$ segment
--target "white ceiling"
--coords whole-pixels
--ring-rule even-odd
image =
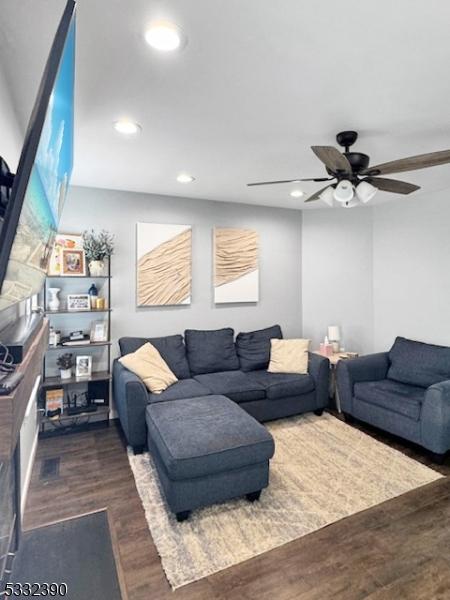
[[[335,143],[334,135],[342,129],[358,129],[361,137],[355,148],[370,155],[372,164],[450,147],[450,78],[447,70],[450,63],[450,3],[439,0],[378,0],[374,2],[323,0],[79,0],[77,22],[76,116],[75,167],[72,182],[79,185],[296,208],[301,208],[303,200],[289,197],[290,185],[247,189],[249,181],[324,175],[324,168],[308,147]],[[64,4],[63,0],[3,0],[0,27],[0,56],[22,126],[25,130],[43,67]],[[166,55],[152,51],[143,40],[145,25],[153,19],[162,17],[178,23],[189,39],[182,52]],[[422,185],[421,196],[450,187],[450,165],[404,174],[398,178]],[[141,123],[144,131],[135,139],[123,139],[112,128],[112,122],[125,115]],[[174,178],[182,170],[197,177],[193,184],[179,184]],[[307,195],[322,184],[301,184]],[[399,197],[390,194],[378,193],[377,201]]]

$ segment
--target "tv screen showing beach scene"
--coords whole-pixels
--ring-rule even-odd
[[[62,52],[58,57],[50,56],[49,60],[58,60],[57,72],[47,105],[37,107],[37,111],[45,110],[45,116],[35,156],[28,179],[14,237],[10,251],[0,297],[0,310],[21,301],[39,292],[43,285],[70,179],[73,163],[73,126],[75,35],[75,22],[73,17],[69,25]],[[19,171],[16,177],[21,177],[19,162]],[[23,153],[27,151],[25,142]]]

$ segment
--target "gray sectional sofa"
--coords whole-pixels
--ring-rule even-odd
[[[347,361],[339,361],[337,368],[337,385],[343,413],[418,444],[429,450],[436,462],[442,462],[450,446],[450,348],[428,344],[398,337],[389,352],[378,353]]]
[[[160,394],[149,393],[142,381],[116,360],[113,367],[113,386],[115,405],[128,443],[137,452],[141,451],[147,443],[146,408],[149,404],[215,395],[222,395],[235,402],[241,408],[261,422],[311,411],[322,411],[328,404],[329,360],[312,353],[309,358],[309,373],[305,375],[291,374],[273,374],[267,372],[270,355],[270,339],[282,337],[281,328],[277,325],[258,331],[238,334],[235,341],[233,329],[229,328],[213,331],[186,330],[184,336],[178,335],[156,338],[123,337],[119,341],[121,355],[131,353],[148,341],[156,347],[179,381]]]

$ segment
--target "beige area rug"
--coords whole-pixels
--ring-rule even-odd
[[[151,534],[160,556],[167,578],[174,589],[246,560],[312,532],[338,520],[373,506],[440,478],[440,474],[374,439],[328,414],[319,417],[309,414],[269,423],[268,428],[274,438],[276,451],[270,465],[270,486],[263,491],[260,501],[252,504],[242,499],[194,511],[188,521],[179,524],[168,510],[160,492],[158,477],[148,453],[136,456],[129,450],[129,460],[144,507]]]

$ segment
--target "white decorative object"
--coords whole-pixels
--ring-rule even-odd
[[[61,379],[70,379],[72,374],[71,368],[67,368],[69,369],[60,369],[60,375]]]
[[[46,289],[48,294],[47,308],[51,311],[58,311],[60,307],[60,300],[58,295],[61,290],[62,289],[54,287],[50,287]]]
[[[136,262],[137,306],[188,305],[191,301],[192,243],[192,229],[190,225],[159,224],[151,223],[137,223],[137,257]]]
[[[89,311],[91,308],[91,302],[89,294],[67,294],[67,311]]]
[[[257,232],[249,229],[229,228],[214,228],[214,303],[245,303],[258,302],[259,298],[259,237]]]
[[[331,344],[332,344],[333,350],[334,353],[338,353],[340,348],[340,344],[339,343],[341,338],[340,331],[340,327],[336,325],[330,325],[332,326],[328,326],[328,338]]]
[[[89,271],[91,276],[94,277],[99,277],[104,275],[105,271],[105,262],[100,260],[94,260],[89,262]]]

